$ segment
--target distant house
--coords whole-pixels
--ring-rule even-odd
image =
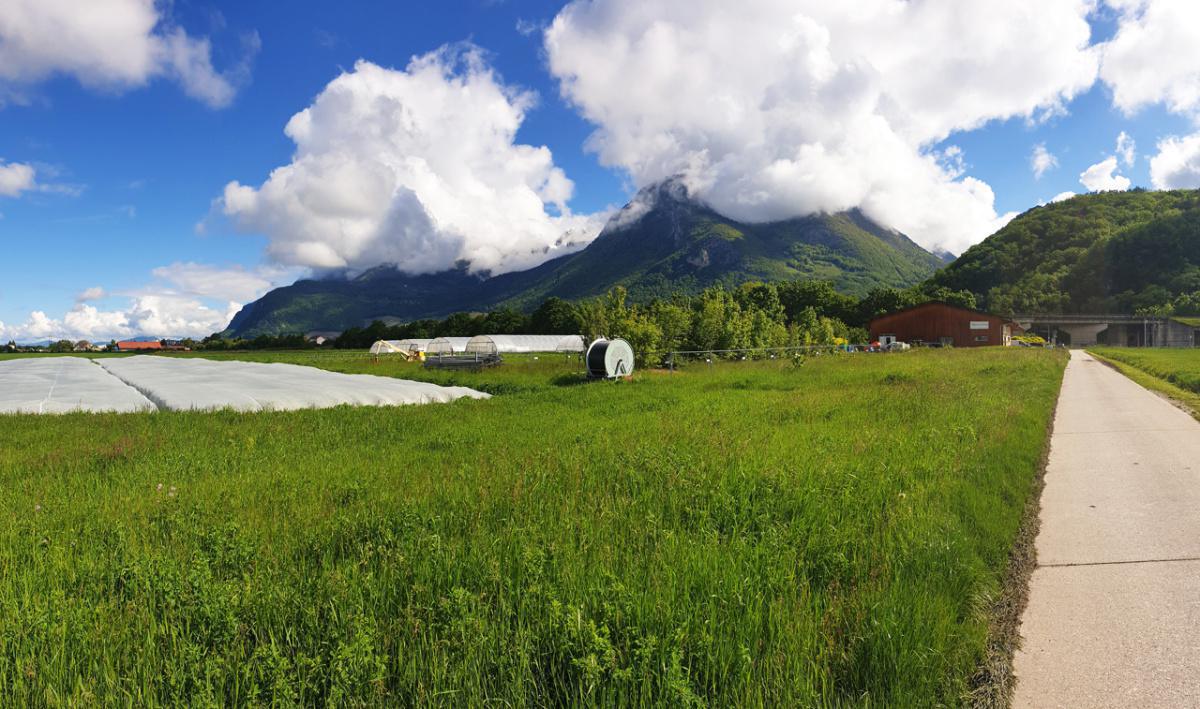
[[[79,340],[73,344],[73,351],[78,352],[82,352],[93,351],[95,348],[89,340]]]
[[[336,339],[341,333],[336,331],[312,331],[305,334],[305,339],[319,346],[323,346],[326,343]]]
[[[161,343],[157,341],[121,341],[117,343],[117,351],[122,352],[151,351],[158,351],[163,349]]]
[[[933,301],[900,310],[877,317],[869,323],[870,338],[884,345],[894,342],[957,347],[1004,346],[1011,345],[1011,337],[1018,326],[1007,318],[938,301]]]

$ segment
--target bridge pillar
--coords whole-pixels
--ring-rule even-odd
[[[1106,330],[1099,334],[1099,343],[1111,347],[1124,347],[1130,344],[1129,339],[1130,333],[1128,325],[1121,323],[1112,323]]]
[[[1100,323],[1098,324],[1065,324],[1056,326],[1059,331],[1067,333],[1070,337],[1070,345],[1073,347],[1084,347],[1097,344],[1099,333],[1109,328],[1109,323]]]

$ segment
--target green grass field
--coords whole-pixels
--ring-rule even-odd
[[[1200,349],[1123,348],[1095,347],[1088,350],[1108,359],[1123,363],[1196,394],[1200,394]]]
[[[1145,349],[1094,347],[1088,351],[1104,359],[1135,381],[1146,387],[1157,391],[1171,398],[1200,417],[1200,349]]]
[[[1060,352],[997,349],[812,357],[802,365],[760,361],[694,367],[674,375],[646,371],[627,383],[582,383],[577,362],[526,359],[483,374],[430,374],[412,365],[314,353],[236,355],[313,364],[342,371],[451,380],[497,393],[492,400],[417,407],[238,414],[228,412],[0,418],[0,705],[496,705],[920,706],[960,704],[986,649],[989,604],[998,592],[1044,447],[1065,358]]]

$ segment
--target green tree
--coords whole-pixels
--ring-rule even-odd
[[[798,346],[805,346],[828,345],[832,344],[836,335],[835,330],[834,320],[819,315],[815,308],[805,308],[793,325],[791,332],[792,339]]]
[[[847,322],[857,318],[858,301],[854,298],[837,292],[832,283],[825,281],[789,281],[776,284],[777,293],[784,308],[788,322],[794,322],[805,308],[812,307],[820,314]]]
[[[661,353],[662,330],[649,315],[638,308],[634,307],[626,311],[625,317],[614,326],[613,337],[619,337],[626,340],[634,350],[636,362],[643,365],[650,360],[651,353]]]
[[[480,334],[480,325],[481,318],[472,314],[460,312],[451,315],[442,321],[435,331],[435,337],[472,336]]]
[[[544,301],[530,316],[530,330],[539,334],[560,334],[567,335],[580,333],[582,329],[579,313],[576,307],[570,303],[558,297],[551,297]]]
[[[916,304],[917,300],[912,293],[892,288],[877,288],[872,290],[857,304],[855,320],[850,324],[859,325],[864,325],[874,318]]]
[[[753,313],[743,310],[731,292],[721,287],[711,287],[702,292],[694,301],[694,314],[692,332],[692,343],[696,350],[720,350],[743,349],[753,345],[754,323]]]
[[[480,331],[474,334],[518,334],[525,333],[529,328],[529,320],[527,316],[511,308],[506,307],[488,312],[479,323]]]
[[[650,307],[650,316],[657,325],[661,334],[661,346],[664,351],[672,351],[688,349],[689,345],[688,339],[692,329],[692,310],[684,304],[655,300]]]
[[[920,302],[938,301],[953,305],[970,309],[977,309],[977,300],[974,294],[966,290],[952,290],[945,286],[932,285],[927,283],[914,288],[913,300]]]
[[[625,339],[632,347],[639,362],[645,363],[650,353],[661,351],[663,333],[649,309],[636,306],[629,306],[627,302],[627,291],[618,285],[599,298],[583,302],[577,308],[582,333],[589,341],[604,337]]]

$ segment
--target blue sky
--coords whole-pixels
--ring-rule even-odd
[[[593,16],[578,12],[559,34],[559,48],[548,50],[542,31],[564,7],[562,0],[452,0],[436,3],[289,3],[285,13],[276,4],[178,0],[168,6],[143,0],[104,0],[154,15],[155,26],[144,35],[156,42],[176,31],[191,49],[209,43],[201,67],[164,64],[100,78],[58,56],[35,56],[0,78],[0,166],[20,164],[36,169],[36,186],[1,195],[0,337],[119,335],[170,327],[172,331],[147,334],[201,334],[224,316],[230,302],[244,302],[269,287],[328,264],[288,239],[305,227],[265,200],[270,172],[291,163],[298,144],[284,133],[285,124],[360,59],[402,73],[412,59],[448,45],[478,56],[489,73],[484,82],[509,93],[531,89],[538,100],[517,110],[521,122],[512,143],[548,147],[553,163],[536,168],[535,183],[558,170],[574,184],[567,204],[580,234],[603,221],[605,211],[626,202],[637,188],[680,160],[674,153],[642,162],[648,108],[621,105],[622,93],[586,76],[589,65],[608,61],[605,42],[615,46],[636,23],[611,16],[642,11],[622,0],[600,1]],[[1161,139],[1195,133],[1195,112],[1185,103],[1169,101],[1170,84],[1159,97],[1139,97],[1118,108],[1121,77],[1049,92],[1070,95],[1054,110],[998,103],[960,120],[983,125],[967,130],[896,133],[913,144],[912,159],[960,148],[962,174],[991,186],[995,221],[1066,192],[1086,192],[1079,175],[1117,153],[1117,136],[1124,131],[1137,145],[1132,163],[1118,158],[1117,171],[1137,186],[1152,186],[1151,162]],[[1105,6],[1087,15],[1093,45],[1112,39],[1124,22],[1149,24],[1153,7],[1137,4],[1127,15]],[[735,148],[712,174],[707,198],[717,205],[742,205],[720,186],[729,174],[751,169]],[[255,206],[237,212],[219,201],[231,181],[261,191]],[[652,117],[690,140],[712,126],[681,124],[667,106]],[[763,211],[765,219],[809,203],[784,189]],[[376,255],[398,253],[374,242],[337,263],[360,268]],[[1039,144],[1054,158],[1042,175],[1035,175],[1030,158]],[[547,230],[562,229],[554,199],[544,197]],[[694,154],[710,156],[721,142],[707,134]],[[639,72],[632,56],[614,58],[634,82]],[[413,188],[434,222],[446,222],[423,192]],[[568,101],[559,90],[566,76],[582,76]],[[489,235],[453,236],[475,252]],[[924,221],[882,206],[879,214],[897,213],[897,227]],[[611,139],[608,148],[586,144],[598,127]],[[65,315],[83,304],[92,311],[68,326]],[[826,147],[857,138],[819,133]],[[816,205],[852,206],[839,193]],[[231,87],[231,99],[214,92],[212,78]],[[679,3],[662,0],[661,12],[668,22]],[[0,60],[16,38],[0,34]],[[911,233],[931,248],[935,237]],[[728,76],[714,74],[714,93]],[[173,311],[147,316],[154,307]],[[1180,81],[1195,80],[1185,68]],[[339,130],[333,120],[321,130]]]

